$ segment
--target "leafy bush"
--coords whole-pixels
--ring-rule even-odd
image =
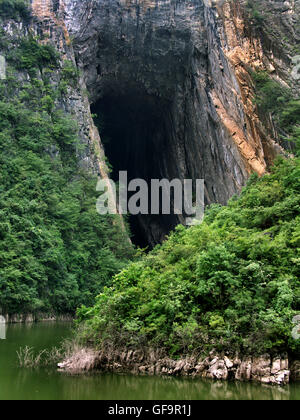
[[[259,9],[260,5],[257,1],[249,0],[246,4],[246,9],[253,24],[258,29],[262,27],[265,22],[265,18],[261,10]]]
[[[30,6],[29,1],[25,0],[0,0],[0,17],[8,19],[19,19],[21,18],[26,20],[27,18],[28,20],[31,15]]]
[[[256,101],[261,110],[266,113],[268,112],[275,113],[277,116],[284,108],[285,104],[291,100],[291,94],[289,89],[280,85],[281,84],[271,78],[267,72],[260,71],[260,72],[253,72],[253,78],[256,84],[257,92]]]
[[[79,76],[79,72],[77,68],[75,66],[72,61],[66,60],[65,60],[63,64],[61,72],[62,80],[66,83],[74,87],[77,85]]]
[[[296,124],[299,128],[300,120],[300,99],[293,99],[287,103],[284,109],[282,110],[280,120],[281,125],[287,129],[289,131],[294,131]]]
[[[91,340],[95,346],[103,346],[108,343],[117,346],[143,346],[164,348],[173,356],[195,353],[204,353],[212,350],[251,353],[288,351],[293,354],[299,352],[299,344],[291,338],[292,318],[300,311],[300,159],[278,161],[270,174],[260,178],[255,174],[238,199],[231,200],[227,206],[214,205],[209,210],[202,225],[189,228],[179,226],[165,243],[114,277],[113,286],[104,290],[99,296],[93,308],[81,308],[78,312],[79,322],[82,328],[81,335],[85,340]]]
[[[300,154],[299,128],[300,120],[300,99],[292,97],[291,91],[288,87],[283,87],[280,83],[272,79],[267,72],[260,71],[260,72],[252,72],[253,79],[256,85],[256,98],[255,100],[261,112],[265,114],[270,113],[277,128],[280,133],[282,139],[291,141],[296,147],[296,153]]]
[[[8,61],[13,63],[15,67],[19,70],[24,70],[28,72],[31,76],[36,74],[36,69],[41,71],[45,68],[58,68],[59,57],[58,53],[52,45],[48,44],[44,45],[39,43],[37,39],[33,37],[29,37],[21,39],[21,40],[17,48],[12,51],[7,57]]]

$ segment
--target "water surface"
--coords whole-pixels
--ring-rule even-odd
[[[278,400],[300,399],[300,385],[292,384],[285,388],[265,386],[247,383],[228,383],[208,381],[195,379],[149,377],[138,377],[129,375],[99,374],[80,376],[71,376],[58,372],[55,368],[29,369],[18,367],[16,351],[21,347],[27,346],[34,347],[37,351],[59,345],[62,340],[71,334],[71,325],[67,323],[42,323],[29,325],[11,325],[6,328],[7,340],[0,340],[0,400],[110,400],[169,400],[216,400],[220,399],[237,400],[244,399],[251,400],[255,399]]]

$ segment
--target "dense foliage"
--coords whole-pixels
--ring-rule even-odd
[[[248,0],[246,3],[246,10],[248,13],[252,24],[255,28],[260,29],[263,25],[265,22],[265,17],[262,11],[262,8],[260,3],[255,0]]]
[[[29,0],[0,0],[0,18],[9,19],[25,19],[25,20],[29,18],[31,14],[29,4]]]
[[[279,82],[271,78],[267,72],[259,71],[261,72],[253,72],[253,78],[256,85],[256,96],[255,100],[261,112],[266,115],[271,114],[273,122],[274,122],[280,134],[282,140],[289,140],[296,148],[296,153],[299,154],[300,148],[300,98],[292,95],[290,88],[282,86]]]
[[[278,352],[282,351],[299,352],[299,344],[291,338],[292,318],[300,311],[300,159],[280,160],[270,174],[260,178],[253,176],[239,198],[233,198],[226,207],[215,205],[209,210],[202,225],[189,228],[179,226],[166,242],[148,255],[133,263],[114,278],[113,286],[104,290],[97,299],[96,305],[90,309],[82,307],[78,312],[79,320],[83,321],[81,334],[96,345],[143,346],[163,347],[173,356],[195,352],[204,353],[212,349],[220,350],[241,351],[245,353]]]
[[[272,45],[276,48],[275,57],[280,50],[281,53],[281,58],[289,58],[299,54],[300,52],[299,38],[300,32],[300,26],[299,5],[297,1],[283,6],[284,2],[265,0],[229,0],[232,4],[237,3],[241,3],[244,13],[244,17],[248,27],[247,29],[257,37],[261,39],[263,45]],[[293,18],[290,20],[290,10],[293,14]]]
[[[72,313],[81,304],[93,304],[95,295],[101,291],[104,285],[110,284],[111,277],[125,265],[132,253],[128,240],[113,217],[99,216],[96,211],[96,180],[78,166],[78,156],[81,152],[76,124],[71,117],[64,114],[57,105],[70,84],[76,85],[77,74],[70,62],[62,62],[54,48],[46,44],[41,44],[33,37],[17,40],[13,48],[2,32],[0,42],[0,49],[8,61],[7,80],[0,82],[0,296],[0,307],[4,313],[42,312]]]

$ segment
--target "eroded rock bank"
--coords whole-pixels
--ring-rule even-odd
[[[242,357],[237,355],[233,357],[212,352],[206,358],[192,357],[188,357],[178,360],[174,360],[167,357],[160,351],[149,350],[149,351],[140,350],[108,351],[102,352],[94,350],[90,348],[79,348],[67,359],[58,365],[60,370],[71,374],[87,373],[93,371],[140,374],[147,375],[183,376],[223,380],[252,381],[272,385],[287,385],[292,380],[297,382],[300,378],[300,361],[290,361],[286,354],[275,357],[271,357],[268,353],[259,357]]]
[[[69,314],[60,315],[52,314],[40,313],[38,314],[17,314],[7,315],[9,314],[3,315],[3,316],[7,324],[27,324],[39,322],[72,322],[73,320],[73,316]]]

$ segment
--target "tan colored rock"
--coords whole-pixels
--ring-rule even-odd
[[[174,370],[174,374],[176,374],[180,373],[183,369],[185,365],[185,361],[181,360],[177,362],[175,367]]]
[[[144,354],[142,350],[138,350],[134,351],[134,352],[132,356],[132,360],[135,362],[139,362],[139,363],[143,361],[144,359]]]
[[[148,374],[150,375],[154,375],[155,373],[155,367],[154,366],[150,366],[150,368],[148,370]]]
[[[162,352],[154,352],[158,358],[154,363],[150,361],[150,352],[132,351],[116,351],[104,350],[100,353],[88,348],[75,348],[72,356],[57,366],[62,370],[72,373],[77,373],[90,371],[95,369],[106,370],[113,370],[117,372],[124,371],[130,371],[138,374],[161,375],[173,375],[196,376],[213,379],[222,380],[226,380],[234,375],[235,379],[239,381],[248,381],[253,380],[263,384],[276,385],[285,385],[289,383],[291,377],[295,380],[300,379],[300,361],[296,361],[291,364],[292,375],[288,369],[289,363],[288,358],[282,358],[278,357],[272,360],[268,354],[253,359],[249,357],[242,360],[236,356],[234,360],[222,355],[202,360],[198,360],[195,358],[189,358],[176,361],[169,358],[159,358]],[[144,365],[139,362],[143,353]]]
[[[281,370],[289,370],[289,361],[287,357],[281,360]]]
[[[274,378],[275,379],[275,383],[279,385],[285,385],[289,383],[290,377],[290,371],[288,370],[282,370],[276,374]]]
[[[186,362],[184,366],[183,370],[186,374],[190,372],[193,368],[193,367],[190,363]]]
[[[275,374],[282,370],[281,363],[281,359],[279,358],[274,360],[273,361],[271,370],[271,374]]]
[[[211,365],[208,372],[208,377],[213,378],[225,380],[228,379],[228,370],[225,364],[224,360],[217,360],[215,364]]]
[[[127,354],[126,360],[127,362],[130,361],[133,355],[133,351],[131,350],[129,350]]]
[[[88,371],[90,371],[99,367],[99,353],[92,349],[84,348],[80,349],[76,349],[72,356],[68,359],[63,362],[58,364],[58,367],[63,370],[73,373]]]
[[[158,375],[161,373],[162,373],[162,368],[163,370],[161,363],[157,363],[155,367],[155,374]]]
[[[247,358],[241,362],[236,372],[235,379],[238,380],[245,380],[249,381],[251,378],[252,361],[251,358]]]
[[[214,357],[212,361],[209,363],[210,365],[211,366],[216,364],[219,359],[218,357]]]
[[[195,370],[196,374],[201,374],[206,369],[206,365],[202,362],[195,366]]]
[[[228,369],[231,369],[234,365],[234,363],[226,356],[225,355],[224,360],[225,364]]]

